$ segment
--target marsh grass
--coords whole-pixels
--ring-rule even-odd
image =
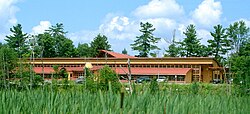
[[[187,114],[195,114],[193,113],[202,114],[242,114],[246,114],[250,112],[250,96],[237,96],[222,94],[200,94],[200,90],[196,95],[191,93],[185,94],[176,92],[176,90],[171,92],[167,89],[172,86],[176,89],[178,85],[168,85],[166,90],[162,90],[157,92],[152,93],[149,89],[146,89],[146,86],[141,86],[140,89],[144,91],[138,91],[131,95],[125,93],[124,100],[124,106],[121,112],[120,105],[120,94],[109,91],[99,91],[95,93],[83,90],[80,88],[75,88],[67,90],[63,90],[41,89],[20,91],[14,90],[0,90],[0,102],[1,100],[0,109],[0,113],[3,114],[11,113],[26,114],[33,114],[37,113],[50,114],[68,114],[66,113],[74,114],[78,113],[85,114],[93,114],[108,113],[117,114],[121,113],[126,114],[163,114],[164,112],[168,114],[178,114],[182,113]]]

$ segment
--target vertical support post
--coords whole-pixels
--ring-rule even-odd
[[[201,82],[203,80],[201,76],[201,65],[199,65],[199,82]]]
[[[68,72],[68,80],[70,80],[70,72]]]

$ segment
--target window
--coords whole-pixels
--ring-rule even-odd
[[[177,76],[177,81],[184,81],[185,76],[181,75]]]

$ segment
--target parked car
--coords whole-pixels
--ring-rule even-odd
[[[136,83],[149,82],[152,80],[148,77],[139,77],[141,78],[137,78],[135,82]]]
[[[84,76],[80,76],[74,81],[78,84],[82,84],[85,80]]]
[[[213,84],[217,84],[221,83],[221,80],[219,79],[213,79],[212,82]]]
[[[156,81],[159,82],[165,82],[166,81],[166,77],[165,76],[162,76],[158,77]]]

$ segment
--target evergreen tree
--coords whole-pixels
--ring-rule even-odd
[[[122,54],[128,54],[126,49],[124,48],[122,52]]]
[[[155,28],[153,28],[153,25],[147,22],[145,23],[143,23],[141,21],[140,25],[141,27],[140,32],[142,32],[142,35],[141,36],[137,36],[136,39],[133,44],[131,44],[132,49],[135,50],[139,51],[139,55],[137,56],[142,57],[148,57],[148,53],[149,54],[151,50],[160,50],[160,48],[159,48],[155,45],[160,39],[161,38],[157,38],[153,36],[153,32],[155,31]]]
[[[90,44],[91,47],[92,57],[96,57],[99,53],[100,50],[109,50],[109,51],[111,50],[111,46],[108,41],[107,37],[104,35],[98,34],[93,40]]]
[[[209,43],[208,46],[210,49],[211,47],[211,55],[215,57],[218,61],[221,61],[222,58],[223,57],[221,56],[226,54],[229,49],[230,51],[230,43],[225,32],[226,32],[226,29],[223,28],[222,25],[216,25],[218,26],[214,26],[214,32],[210,32],[210,33],[213,38],[213,39],[206,41]]]
[[[15,27],[14,25],[12,29],[11,27],[10,30],[13,34],[8,36],[7,35],[5,41],[6,41],[8,46],[13,49],[18,53],[18,57],[21,58],[28,52],[28,47],[26,41],[28,37],[27,33],[23,33],[21,24],[17,24]]]
[[[187,37],[179,44],[181,44],[182,56],[191,57],[197,57],[201,56],[200,49],[201,51],[201,48],[200,39],[197,38],[197,34],[195,28],[195,26],[191,24],[192,25],[190,25],[187,27],[185,32],[182,33]]]

